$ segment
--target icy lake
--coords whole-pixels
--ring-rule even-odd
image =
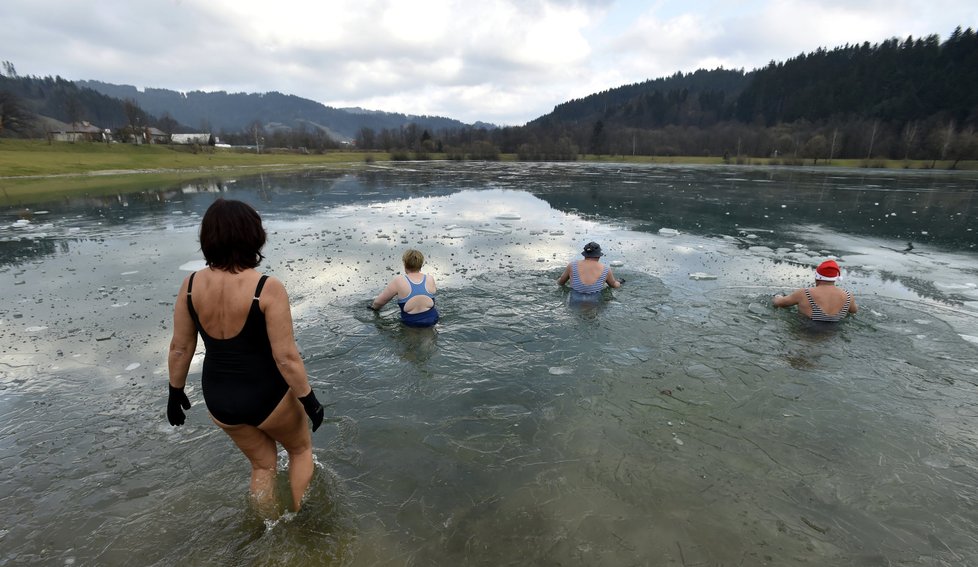
[[[867,565],[978,565],[978,174],[840,169],[432,162],[366,165],[353,170],[282,174],[100,197],[77,196],[41,203],[0,201],[0,288],[0,565]],[[208,418],[199,387],[199,356],[187,384],[193,406],[182,428],[167,425],[165,354],[175,294],[183,277],[203,265],[195,235],[204,210],[217,196],[245,200],[259,209],[270,235],[261,270],[282,279],[290,293],[300,348],[328,420],[313,436],[318,471],[306,506],[297,514],[266,524],[247,508],[248,462]],[[433,331],[403,328],[392,303],[377,316],[365,306],[399,269],[400,254],[408,247],[420,248],[439,284],[440,323]],[[861,311],[838,325],[817,327],[769,304],[772,294],[812,285],[813,266],[837,257]],[[588,241],[598,241],[624,284],[589,310],[573,306],[554,281]]]

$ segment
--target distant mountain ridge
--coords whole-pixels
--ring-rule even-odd
[[[147,88],[141,91],[132,85],[119,85],[93,80],[74,81],[79,86],[122,100],[133,99],[145,112],[158,116],[169,115],[181,124],[193,129],[235,132],[243,131],[256,122],[266,127],[320,129],[339,141],[354,140],[362,128],[377,130],[390,129],[395,130],[412,123],[423,129],[435,130],[464,128],[470,126],[456,119],[434,116],[423,116],[358,109],[342,109],[327,106],[315,101],[274,91],[265,93],[240,93],[192,91],[186,93],[160,88]],[[481,122],[481,127],[491,126]]]

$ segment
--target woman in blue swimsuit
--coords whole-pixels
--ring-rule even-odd
[[[621,288],[622,281],[616,279],[610,268],[601,263],[599,259],[603,255],[600,245],[594,242],[589,242],[584,248],[582,254],[585,259],[568,264],[556,283],[562,286],[569,282],[572,290],[583,297],[596,297],[604,288],[606,283],[611,288]]]
[[[826,260],[817,267],[815,274],[815,288],[801,288],[787,295],[774,295],[773,300],[774,307],[789,307],[797,304],[800,313],[814,321],[829,322],[839,322],[849,314],[854,314],[859,310],[852,292],[835,286],[835,282],[842,277],[838,263],[833,260]]]
[[[311,387],[294,336],[288,295],[281,281],[254,270],[263,258],[261,251],[267,237],[258,214],[251,206],[239,201],[219,199],[209,207],[201,222],[199,241],[208,267],[188,276],[180,286],[173,317],[173,334],[168,355],[169,382],[168,421],[176,427],[185,423],[184,410],[191,407],[184,389],[199,334],[206,345],[201,378],[204,401],[213,421],[227,433],[252,464],[250,494],[259,512],[270,516],[276,514],[275,479],[277,472],[277,442],[284,446],[289,456],[289,472],[293,509],[298,510],[314,471],[310,430],[304,418],[311,418],[313,432],[321,425],[324,412]]]
[[[436,284],[433,276],[425,274],[420,271],[424,263],[424,256],[419,250],[409,249],[402,256],[405,274],[392,279],[388,284],[372,302],[370,308],[376,311],[396,296],[402,322],[407,326],[414,327],[430,327],[436,324],[440,318],[435,305]]]

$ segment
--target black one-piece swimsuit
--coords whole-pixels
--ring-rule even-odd
[[[214,418],[227,425],[247,424],[258,426],[271,414],[287,393],[289,386],[275,364],[267,332],[265,318],[259,307],[259,298],[268,275],[262,276],[256,288],[249,313],[240,334],[230,338],[220,339],[210,337],[202,327],[192,303],[192,287],[195,274],[191,274],[188,284],[187,301],[191,317],[204,342],[206,349],[202,372],[202,391],[207,408]]]

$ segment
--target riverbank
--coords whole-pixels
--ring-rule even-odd
[[[107,193],[136,190],[161,184],[200,180],[225,181],[236,177],[267,172],[300,170],[308,168],[356,167],[377,161],[390,161],[396,157],[386,151],[339,150],[322,153],[276,150],[259,153],[253,150],[193,146],[49,142],[45,140],[2,139],[0,143],[0,194],[5,204],[16,204],[19,199],[28,195],[34,200],[48,196],[54,198],[67,192]],[[834,160],[830,162],[784,158],[732,158],[693,156],[637,156],[581,155],[578,161],[590,162],[767,166],[824,166],[881,169],[936,169],[978,170],[978,161],[963,162],[908,160]],[[447,160],[446,154],[432,153],[425,157],[432,160]],[[501,161],[516,161],[516,155],[502,154]]]

